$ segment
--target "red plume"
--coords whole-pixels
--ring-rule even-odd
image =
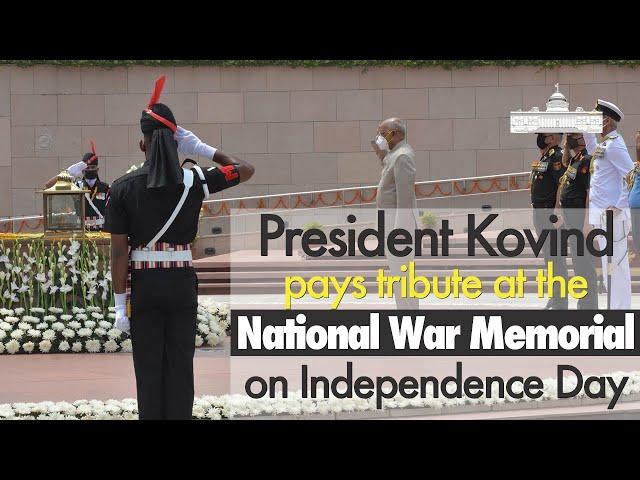
[[[162,93],[166,79],[165,75],[161,75],[155,82],[155,86],[149,101],[148,108],[150,110],[152,106],[157,103]]]
[[[88,159],[86,163],[89,165],[90,164],[94,163],[97,159],[98,157],[97,156],[95,142],[92,138],[90,141],[90,142],[92,153],[93,154],[91,158]]]

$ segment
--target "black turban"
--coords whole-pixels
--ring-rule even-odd
[[[161,103],[155,103],[150,108],[155,115],[161,117],[164,121],[158,119],[144,110],[140,121],[142,133],[146,136],[151,135],[150,149],[147,153],[147,163],[149,170],[147,181],[147,188],[173,188],[183,184],[183,173],[179,161],[176,142],[174,136],[176,121],[174,116],[169,107]]]
[[[82,161],[88,164],[94,166],[92,165],[98,166],[98,158],[94,153],[90,152],[83,154]],[[92,160],[91,161],[91,162],[88,161]]]

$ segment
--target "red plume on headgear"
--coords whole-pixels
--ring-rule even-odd
[[[147,107],[146,113],[169,128],[173,132],[175,133],[178,127],[170,121],[152,111],[152,106],[157,103],[162,93],[166,79],[165,75],[161,75],[155,82],[155,86],[150,98],[149,103]]]
[[[149,109],[158,102],[162,93],[166,79],[165,75],[162,75],[156,80],[154,89],[152,93],[149,101],[148,108]]]
[[[93,155],[87,162],[87,164],[93,163],[98,157],[97,156],[95,142],[93,139],[90,140],[91,150],[93,154]]]

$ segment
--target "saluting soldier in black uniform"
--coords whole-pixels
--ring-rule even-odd
[[[586,210],[588,203],[588,195],[590,183],[590,168],[591,156],[587,152],[584,139],[582,133],[570,133],[566,136],[562,160],[566,170],[560,180],[559,193],[560,204],[562,208],[562,229],[576,229],[583,232],[590,230]],[[575,235],[569,235],[569,244],[574,272],[575,276],[582,276],[587,282],[588,287],[586,296],[578,300],[577,309],[598,309],[598,289],[597,276],[593,260],[586,248],[584,250],[584,255],[578,255],[577,244],[577,239]]]
[[[538,133],[537,138],[537,145],[541,152],[541,156],[539,160],[532,163],[532,170],[530,178],[531,192],[531,201],[533,209],[534,224],[539,236],[544,228],[548,230],[556,228],[549,218],[558,203],[558,187],[565,168],[562,163],[562,153],[558,146],[563,134]],[[549,261],[552,261],[554,276],[561,276],[566,279],[567,275],[566,261],[560,254],[560,246],[558,241],[558,255],[552,257],[550,241],[546,241],[543,250],[546,269]],[[569,303],[567,297],[561,298],[560,285],[556,282],[553,292],[553,297],[549,299],[544,309],[567,309]]]
[[[143,167],[120,178],[113,183],[107,208],[105,230],[111,233],[112,276],[116,303],[116,328],[131,332],[139,414],[139,419],[191,419],[194,399],[193,359],[195,350],[197,302],[197,278],[192,263],[190,244],[196,237],[202,201],[210,194],[236,185],[251,178],[254,168],[247,163],[201,142],[195,135],[177,126],[173,113],[167,106],[158,102],[164,83],[163,75],[158,80],[147,109],[142,112],[141,129],[144,136],[139,145],[146,158]],[[177,153],[204,155],[220,166],[181,168]],[[128,273],[130,282],[130,302],[127,297]]]
[[[99,158],[96,152],[95,141],[90,141],[92,151],[84,154],[81,161],[67,168],[68,173],[75,177],[75,182],[78,187],[85,190],[90,190],[85,195],[85,226],[90,230],[100,231],[103,228],[105,211],[110,192],[110,188],[109,184],[101,181],[98,175],[99,171]],[[46,184],[45,188],[49,188],[55,184],[57,180],[57,176],[49,180]]]

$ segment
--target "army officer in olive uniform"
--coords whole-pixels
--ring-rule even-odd
[[[590,180],[590,168],[591,156],[587,152],[584,139],[582,133],[569,133],[565,140],[562,160],[566,170],[561,179],[559,189],[559,198],[562,209],[562,228],[567,229],[575,229],[586,232],[590,229],[586,212]],[[593,259],[585,247],[583,255],[577,255],[577,238],[572,234],[569,238],[569,244],[574,274],[585,278],[588,287],[586,296],[578,300],[577,309],[598,309],[598,292],[597,277]]]
[[[540,159],[532,163],[532,170],[530,178],[531,192],[531,202],[533,209],[533,220],[538,236],[545,229],[555,229],[554,224],[550,222],[549,217],[557,205],[558,195],[558,188],[561,178],[565,172],[565,168],[562,163],[562,152],[558,146],[563,134],[538,133],[537,138],[537,145],[541,153]],[[567,277],[566,260],[558,255],[552,257],[549,242],[545,242],[544,251],[545,269],[551,260],[553,266],[554,276]],[[553,297],[548,300],[545,309],[567,309],[568,303],[567,297],[561,298],[560,285],[556,282],[553,292]],[[558,244],[558,253],[560,252]]]

